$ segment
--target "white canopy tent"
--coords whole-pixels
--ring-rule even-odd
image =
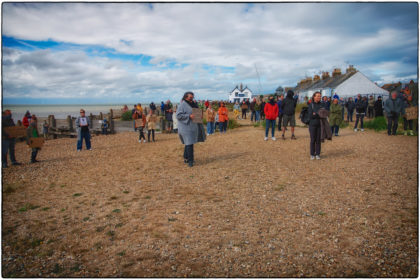
[[[389,92],[383,89],[378,86],[364,75],[360,72],[357,72],[349,78],[335,88],[334,87],[332,95],[337,94],[341,98],[355,97],[357,94],[361,94],[363,96],[367,96],[372,95],[376,98],[378,96],[382,96],[385,101],[389,96]]]

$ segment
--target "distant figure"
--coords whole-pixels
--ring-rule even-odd
[[[369,97],[368,104],[368,118],[373,118],[374,116],[374,109],[375,101],[372,95]]]
[[[308,113],[310,117],[309,127],[310,137],[310,159],[313,160],[315,159],[320,160],[321,144],[321,126],[320,117],[318,113],[321,108],[324,108],[325,104],[321,102],[321,92],[315,92],[312,97],[312,101],[308,107]]]
[[[322,103],[324,104],[324,108],[327,110],[330,110],[330,101],[329,101],[327,96],[324,96],[322,99]]]
[[[204,104],[206,109],[210,106],[210,104],[208,100],[206,100]]]
[[[378,96],[377,100],[375,102],[374,106],[375,114],[375,118],[381,116],[383,116],[383,108],[382,97],[380,96]]]
[[[80,109],[80,115],[76,120],[75,122],[77,131],[77,140],[78,138],[77,145],[77,150],[79,153],[82,149],[83,139],[85,139],[86,149],[88,150],[92,150],[91,147],[90,135],[89,128],[93,127],[92,126],[92,123],[89,117],[85,115],[85,113],[84,109]]]
[[[29,126],[27,129],[27,139],[26,139],[28,146],[30,143],[30,139],[33,138],[38,138],[39,136],[38,130],[37,129],[36,120],[33,118],[32,118]],[[40,161],[36,160],[36,157],[40,148],[32,148],[31,158],[30,163],[35,163]]]
[[[144,133],[144,129],[146,122],[146,117],[143,112],[142,110],[137,109],[132,116],[134,120],[141,120],[140,124],[137,124],[136,126],[139,131],[139,138],[138,142],[141,143],[143,138],[143,142],[146,143],[146,139]]]
[[[49,125],[46,120],[45,122],[44,120],[43,127],[43,135],[45,140],[49,139],[48,138],[48,135]]]
[[[16,161],[15,154],[15,138],[10,136],[6,132],[4,128],[9,127],[15,126],[14,120],[13,120],[11,111],[6,109],[2,115],[2,166],[3,168],[7,168],[7,156],[8,152],[12,165],[20,165],[20,163]]]
[[[206,114],[207,128],[207,135],[210,135],[214,133],[215,117],[216,113],[212,107],[210,106],[208,106],[206,110]]]
[[[265,120],[265,110],[264,112],[266,103],[264,99],[265,98],[262,98],[261,103],[261,120]]]
[[[154,114],[156,110],[156,106],[152,101],[149,106],[150,110],[153,111]]]
[[[122,110],[123,113],[127,112],[129,109],[127,105],[124,105],[123,109]]]
[[[354,112],[355,106],[356,106],[354,101],[352,97],[350,97],[346,103],[345,106],[347,109],[347,122],[353,122],[353,119],[352,119]]]
[[[173,111],[173,131],[174,133],[178,133],[178,121],[176,117],[176,113],[177,109],[176,106]]]
[[[267,141],[268,139],[268,135],[269,129],[271,126],[271,132],[273,142],[277,139],[274,137],[276,119],[278,115],[278,106],[276,102],[275,103],[274,98],[275,97],[271,96],[269,98],[269,102],[265,104],[264,111],[266,119],[266,123],[265,136],[264,140]]]
[[[251,118],[251,122],[256,121],[254,122],[258,121],[256,119],[255,104],[256,106],[256,98],[254,98],[250,104]]]
[[[246,115],[248,107],[248,106],[245,101],[243,101],[241,106],[242,114],[242,119],[246,119]]]
[[[385,110],[388,122],[388,135],[396,135],[396,133],[398,126],[398,121],[400,114],[404,115],[405,111],[403,102],[400,98],[396,98],[398,94],[397,91],[392,91],[391,94],[391,98],[387,99],[385,102],[384,110]]]
[[[170,100],[167,100],[165,105],[164,106],[164,112],[165,118],[167,122],[167,130],[170,134],[172,132],[173,126],[173,120],[172,115],[173,117],[172,102],[171,104]]]
[[[285,140],[285,131],[287,127],[288,124],[290,124],[292,134],[291,139],[296,140],[296,138],[294,134],[294,129],[296,125],[295,116],[295,108],[297,104],[295,99],[293,98],[294,92],[290,89],[287,93],[286,97],[282,103],[282,109],[284,114],[283,119],[283,124],[282,139]]]
[[[108,133],[108,129],[109,125],[107,120],[105,117],[102,122],[101,129],[102,127],[102,133],[103,135],[107,135]]]
[[[366,96],[364,96],[363,98],[362,96],[363,104],[364,104],[365,116],[367,116],[368,106],[368,100]]]
[[[259,99],[257,99],[256,102],[255,107],[256,121],[260,122],[258,121],[260,121],[261,109],[261,103]]]
[[[135,103],[134,106],[131,112],[132,117],[135,112],[137,108],[137,106]],[[135,126],[135,121],[133,118],[133,126],[135,133],[137,131],[136,124]]]
[[[30,121],[32,117],[29,111],[26,111],[26,112],[22,120],[23,127],[24,125],[27,129],[29,127]]]
[[[403,115],[404,127],[404,135],[407,136],[407,131],[408,127],[410,130],[409,132],[412,137],[414,135],[413,130],[413,119],[409,120],[407,118],[406,114]],[[413,106],[413,100],[412,95],[407,95],[405,96],[404,105],[404,110],[408,108],[414,107]]]
[[[228,115],[228,111],[226,107],[225,106],[224,102],[221,102],[220,105],[218,112],[219,118],[219,127],[220,133],[226,133],[226,131],[229,119]]]
[[[283,113],[282,104],[284,99],[284,95],[282,94],[280,94],[279,98],[278,96],[278,100],[277,104],[279,109],[278,120],[279,118],[278,125],[278,131],[281,131],[282,129],[282,123],[284,114]]]
[[[150,136],[152,133],[152,141],[155,142],[155,131],[156,127],[157,117],[154,112],[153,110],[150,110],[149,114],[148,114],[146,119],[147,123],[148,133],[148,142],[150,142]]]
[[[235,119],[239,119],[239,113],[240,107],[238,101],[236,101],[233,107],[234,117]]]
[[[357,97],[357,101],[355,105],[356,113],[356,120],[354,128],[354,131],[357,132],[358,130],[357,125],[358,127],[359,119],[360,121],[360,129],[363,133],[364,130],[363,125],[363,121],[365,114],[367,105],[366,105],[364,100],[361,98],[361,94],[358,94]]]
[[[342,120],[341,116],[342,112],[342,106],[338,103],[338,99],[333,99],[333,103],[330,107],[330,112],[329,121],[331,128],[331,133],[335,135],[336,136],[338,136],[339,128],[340,125]]]
[[[163,101],[161,101],[161,105],[160,106],[161,110],[161,114],[164,115],[164,107],[165,105]]]

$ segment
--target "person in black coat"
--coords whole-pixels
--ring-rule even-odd
[[[382,116],[383,116],[383,108],[382,99],[380,95],[377,100],[378,101],[375,101],[374,105],[375,117]]]
[[[310,137],[310,155],[311,155],[310,159],[312,160],[316,158],[318,160],[320,159],[321,145],[321,130],[320,115],[319,117],[318,112],[321,108],[325,108],[325,104],[321,102],[321,92],[315,92],[312,97],[312,101],[308,106],[308,113],[310,117],[309,127]]]

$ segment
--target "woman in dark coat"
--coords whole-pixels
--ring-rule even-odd
[[[311,155],[310,159],[312,160],[316,158],[318,160],[320,159],[321,145],[321,128],[320,117],[317,112],[326,105],[321,101],[321,92],[315,92],[312,97],[311,104],[308,105],[308,113],[310,117],[309,127],[310,137],[310,155]]]
[[[375,117],[382,116],[383,116],[383,110],[382,99],[380,95],[377,100],[378,101],[375,101],[374,105]]]

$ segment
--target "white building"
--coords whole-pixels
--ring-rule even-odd
[[[242,84],[241,82],[240,87],[236,86],[229,94],[229,102],[234,103],[238,101],[240,103],[245,100],[245,102],[248,98],[251,102],[252,95],[253,97],[252,92],[247,86],[244,89]]]

